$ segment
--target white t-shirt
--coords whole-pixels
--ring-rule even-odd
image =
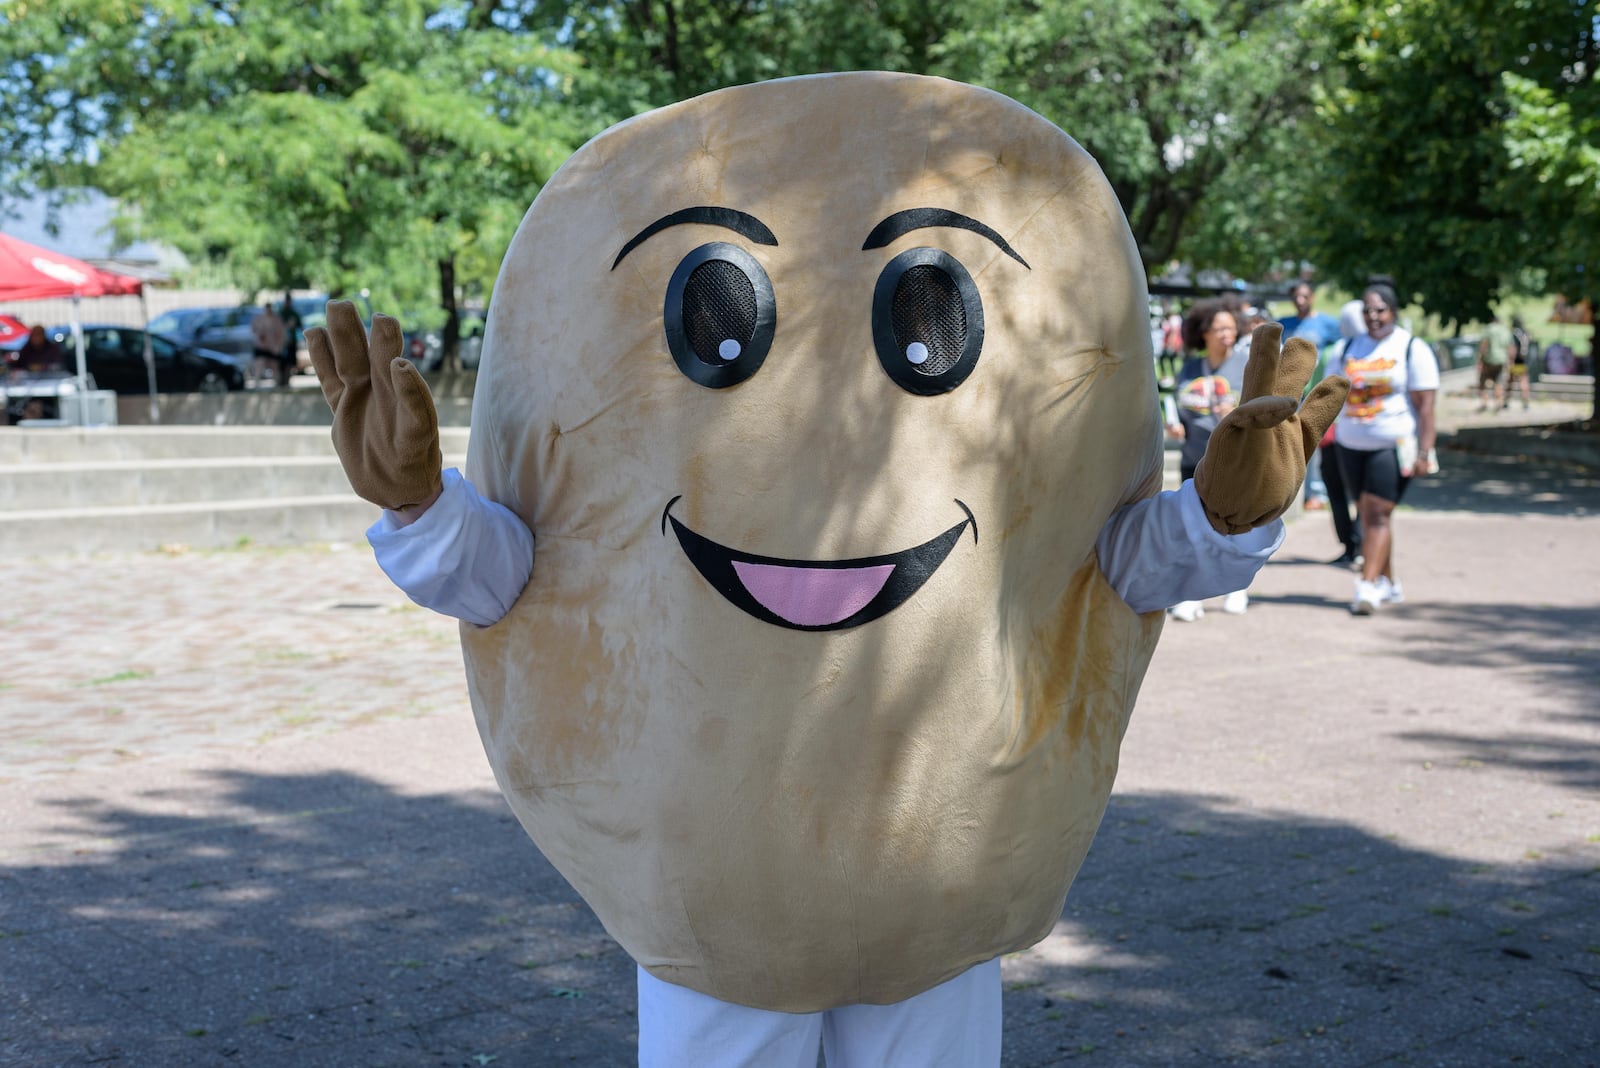
[[[1331,357],[1326,372],[1345,376],[1352,382],[1347,402],[1335,424],[1335,440],[1343,447],[1367,451],[1392,448],[1400,439],[1417,434],[1417,427],[1408,392],[1437,390],[1440,382],[1436,359],[1431,347],[1397,326],[1382,342],[1374,342],[1369,334],[1357,335]]]

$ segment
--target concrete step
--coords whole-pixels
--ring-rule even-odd
[[[289,457],[335,457],[328,427],[299,427],[109,426],[105,427],[11,427],[0,430],[0,465],[33,464],[78,464],[199,459]],[[441,447],[447,454],[464,455],[468,433],[467,427],[441,427]]]
[[[21,556],[152,550],[175,545],[204,549],[232,547],[243,542],[270,545],[359,540],[379,510],[354,495],[336,457],[327,427],[270,427],[115,426],[99,428],[6,428],[0,431],[0,552]],[[441,444],[447,466],[463,466],[468,432],[464,426],[441,429]]]
[[[321,497],[349,495],[350,485],[336,457],[330,456],[245,457],[193,460],[116,461],[105,463],[81,463],[0,465],[0,512],[116,507],[276,497]],[[445,465],[461,467],[464,457],[446,456]]]
[[[176,546],[200,549],[235,547],[243,544],[276,545],[358,541],[379,513],[376,507],[347,493],[340,496],[294,497],[113,507],[7,511],[0,514],[0,551],[10,556],[77,554],[155,550]]]
[[[1582,375],[1545,375],[1530,384],[1531,393],[1536,396],[1580,400],[1594,397],[1594,380],[1592,376]]]

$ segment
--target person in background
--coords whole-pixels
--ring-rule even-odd
[[[1181,365],[1174,384],[1178,423],[1167,428],[1170,436],[1183,440],[1180,468],[1183,480],[1192,479],[1216,425],[1237,405],[1243,386],[1243,375],[1249,348],[1236,346],[1239,332],[1235,314],[1222,299],[1197,301],[1184,318],[1182,332],[1185,347],[1195,353]],[[1184,622],[1194,622],[1205,615],[1202,601],[1181,601],[1168,610],[1172,618]],[[1248,609],[1248,591],[1239,589],[1223,597],[1223,612],[1240,615]]]
[[[1332,316],[1314,311],[1314,292],[1311,283],[1301,280],[1292,286],[1289,294],[1295,309],[1295,314],[1277,320],[1284,328],[1283,338],[1300,337],[1310,341],[1320,351],[1341,339],[1339,320]]]
[[[1512,316],[1511,332],[1512,342],[1510,360],[1508,364],[1502,409],[1509,407],[1512,391],[1519,386],[1524,410],[1529,410],[1531,402],[1531,388],[1528,369],[1534,343],[1520,316]]]
[[[64,369],[64,359],[61,346],[48,337],[43,325],[33,325],[30,330],[26,341],[11,357],[11,368],[19,371],[38,372],[58,371]]]
[[[268,378],[282,386],[287,384],[281,377],[281,358],[285,343],[286,330],[284,322],[272,305],[267,302],[253,319],[251,324],[254,358],[254,371],[257,378]]]
[[[1350,395],[1334,426],[1338,457],[1347,491],[1355,497],[1362,534],[1363,565],[1351,606],[1353,615],[1371,615],[1384,605],[1403,602],[1405,593],[1394,575],[1393,511],[1413,478],[1436,472],[1434,402],[1440,379],[1433,349],[1397,325],[1398,298],[1392,285],[1370,283],[1361,296],[1366,333],[1343,343],[1330,361],[1327,371],[1350,379]]]
[[[1323,437],[1318,450],[1326,497],[1336,536],[1344,550],[1331,564],[1358,569],[1363,562],[1361,525],[1358,515],[1352,515],[1353,501],[1347,491],[1343,478],[1334,428],[1331,424]],[[1362,300],[1348,301],[1342,308],[1338,320],[1340,339],[1322,349],[1313,377],[1324,374],[1332,358],[1352,339],[1365,333]]]
[[[1283,327],[1283,338],[1300,337],[1310,341],[1320,353],[1341,339],[1339,323],[1334,317],[1314,310],[1314,288],[1308,281],[1299,280],[1290,287],[1289,294],[1295,310],[1294,314],[1277,320]],[[1329,506],[1330,495],[1326,485],[1327,477],[1323,469],[1321,449],[1312,455],[1307,471],[1303,491],[1304,508],[1308,511],[1317,511]]]
[[[285,341],[278,360],[277,383],[280,388],[288,388],[290,377],[297,371],[299,342],[303,324],[299,313],[295,310],[290,293],[285,291],[280,317],[284,323]]]
[[[1248,356],[1252,335],[1258,327],[1273,321],[1264,307],[1246,303],[1232,310],[1238,325],[1238,338],[1235,342],[1234,349]]]
[[[1480,412],[1488,410],[1491,399],[1495,412],[1503,408],[1504,394],[1504,370],[1513,346],[1512,332],[1502,323],[1498,316],[1492,316],[1479,347],[1477,366],[1477,390],[1479,397],[1479,404],[1476,410]]]

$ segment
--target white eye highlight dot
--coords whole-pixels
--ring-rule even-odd
[[[906,346],[905,354],[907,361],[914,365],[921,365],[929,359],[929,349],[923,342],[913,342]]]
[[[718,347],[718,356],[726,362],[731,362],[737,359],[743,350],[739,341],[730,338],[722,341]]]

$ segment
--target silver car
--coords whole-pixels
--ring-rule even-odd
[[[254,305],[229,306],[174,309],[159,315],[148,324],[150,332],[170,338],[180,344],[248,357],[254,353],[254,341],[251,325],[261,307]]]

